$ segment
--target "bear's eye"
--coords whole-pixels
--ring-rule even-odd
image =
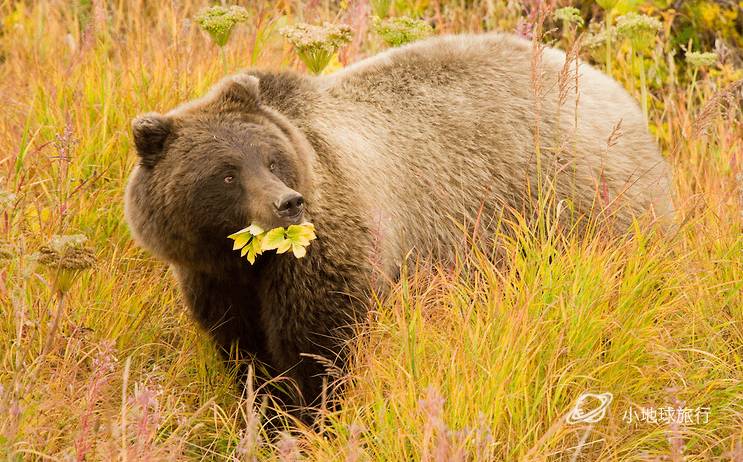
[[[234,180],[234,176],[229,175],[224,177],[224,182],[228,184],[233,182]]]
[[[269,170],[272,172],[274,172],[276,168],[276,164],[275,162],[271,162],[269,166]]]

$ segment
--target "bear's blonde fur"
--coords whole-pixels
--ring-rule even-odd
[[[461,240],[460,223],[474,224],[482,205],[485,217],[492,217],[504,205],[520,211],[529,210],[525,195],[527,178],[536,196],[537,174],[535,127],[540,119],[541,168],[545,178],[554,180],[557,200],[570,199],[580,214],[601,209],[601,200],[612,205],[616,227],[627,227],[634,216],[651,210],[666,223],[672,215],[668,167],[646,127],[639,105],[617,82],[585,63],[580,63],[576,128],[576,92],[570,89],[562,106],[558,104],[558,77],[565,63],[565,52],[545,47],[541,60],[543,98],[538,109],[532,77],[532,43],[507,34],[441,36],[385,52],[316,81],[319,95],[307,117],[309,125],[336,150],[345,154],[344,166],[370,213],[378,212],[386,251],[397,262],[411,247],[436,248]],[[618,125],[615,144],[608,148],[609,137]],[[555,148],[563,143],[559,155]]]

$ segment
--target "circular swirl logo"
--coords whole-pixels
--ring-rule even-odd
[[[596,394],[594,393],[584,393],[580,395],[570,413],[566,417],[567,424],[588,423],[596,423],[600,421],[605,417],[607,409],[614,397],[610,392]]]

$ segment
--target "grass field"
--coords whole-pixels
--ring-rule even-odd
[[[719,56],[717,64],[695,67],[684,61],[666,10],[639,9],[660,18],[663,26],[644,55],[620,40],[610,50],[611,73],[648,107],[649,124],[673,167],[679,230],[667,236],[635,228],[622,237],[607,238],[603,232],[557,235],[547,225],[537,232],[513,223],[513,237],[500,242],[510,265],[497,267],[476,247],[452,268],[425,264],[408,268],[392,292],[375,306],[375,322],[359,341],[341,411],[329,413],[322,430],[302,428],[273,441],[266,437],[254,393],[241,394],[208,338],[191,322],[167,266],[133,245],[123,217],[122,193],[134,160],[129,129],[131,117],[149,110],[164,111],[205,91],[225,73],[252,66],[306,71],[277,29],[296,21],[349,23],[356,37],[329,65],[327,72],[387,47],[369,28],[366,3],[321,1],[247,2],[250,21],[236,28],[223,54],[192,20],[204,3],[188,0],[34,1],[0,1],[0,244],[0,460],[365,460],[486,461],[599,460],[742,461],[743,457],[743,126],[740,55]],[[394,14],[422,14],[435,19],[435,32],[529,29],[540,21],[538,2],[395,0]],[[55,235],[84,234],[95,251],[96,264],[80,272],[69,290],[59,292],[59,275],[37,264],[33,255]],[[614,394],[604,419],[594,424],[567,424],[565,417],[583,392]],[[576,34],[548,17],[543,39],[566,49]],[[581,52],[587,58],[606,61],[601,52]],[[594,21],[601,22],[601,9],[593,4]]]

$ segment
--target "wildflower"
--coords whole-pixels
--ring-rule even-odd
[[[425,21],[404,16],[385,19],[375,16],[373,19],[373,26],[376,33],[380,35],[387,45],[395,47],[400,46],[430,36],[433,30],[431,26]]]
[[[228,7],[222,6],[213,6],[201,10],[197,15],[195,19],[201,28],[208,33],[217,45],[221,47],[225,46],[235,25],[247,21],[249,17],[247,10],[243,7],[237,6],[232,6]]]
[[[580,14],[580,10],[574,7],[564,7],[556,10],[554,14],[555,19],[563,22],[567,24],[572,24],[583,25],[584,21]]]
[[[635,51],[642,51],[648,48],[652,44],[657,33],[661,30],[662,26],[659,20],[652,17],[631,12],[625,15],[621,16],[617,20],[617,31],[620,36],[629,38]]]
[[[318,74],[326,67],[338,49],[351,41],[352,35],[350,26],[343,24],[338,25],[325,22],[322,26],[314,26],[303,22],[292,26],[283,27],[280,31],[294,47],[297,54],[311,72]]]
[[[294,462],[299,461],[300,453],[297,439],[287,432],[281,432],[279,441],[277,444],[279,459],[282,462]]]
[[[39,263],[54,271],[55,280],[54,281],[55,287],[59,292],[64,293],[70,288],[75,278],[80,272],[89,268],[95,263],[95,258],[93,250],[84,245],[87,240],[86,236],[78,234],[76,235],[57,235],[53,236],[49,245],[42,246],[39,250],[38,263]]]
[[[522,17],[520,17],[514,29],[514,33],[518,36],[528,40],[531,40],[533,36],[534,25]]]
[[[445,401],[437,389],[433,385],[429,385],[426,389],[426,394],[425,398],[419,400],[418,403],[419,407],[428,420],[436,420],[441,419],[443,412],[443,408]]]
[[[240,460],[257,460],[257,452],[262,442],[262,438],[260,432],[260,420],[255,409],[250,408],[247,425],[240,433],[240,438],[236,447],[235,452],[240,458]]]
[[[349,440],[346,449],[346,462],[359,462],[362,458],[363,452],[362,445],[360,441],[362,434],[367,430],[361,425],[354,423],[349,428]]]
[[[494,456],[492,447],[494,442],[494,440],[491,429],[488,423],[488,419],[481,410],[478,414],[478,425],[473,432],[475,451],[476,456],[474,460],[493,460]]]
[[[708,52],[702,52],[686,51],[685,61],[694,68],[711,66],[717,63],[718,59],[718,55],[716,53]]]
[[[99,345],[99,350],[93,360],[92,367],[96,374],[101,375],[105,375],[114,372],[116,363],[117,363],[116,352],[114,341],[106,340]]]
[[[426,396],[418,401],[419,408],[422,412],[424,418],[423,451],[422,460],[465,460],[459,453],[460,449],[454,440],[456,436],[448,427],[443,419],[443,408],[445,400],[433,385],[429,385],[426,390]]]
[[[154,408],[158,406],[157,398],[158,394],[155,390],[143,384],[143,385],[136,384],[135,388],[134,397],[134,402],[142,409]]]

